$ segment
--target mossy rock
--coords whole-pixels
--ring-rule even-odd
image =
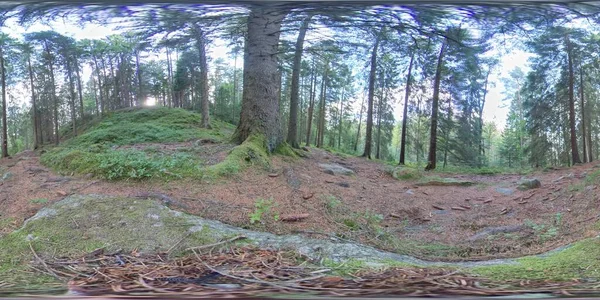
[[[414,168],[398,166],[396,167],[391,167],[387,169],[387,172],[394,178],[400,180],[411,180],[418,179],[423,177],[423,175],[421,171],[415,168]]]

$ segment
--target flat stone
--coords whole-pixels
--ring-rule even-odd
[[[4,174],[3,175],[0,179],[0,182],[9,180],[10,179],[14,176],[13,175],[11,172],[8,172]]]
[[[475,184],[474,182],[470,181],[452,178],[443,178],[439,179],[430,179],[420,182],[416,183],[417,186],[470,186]]]
[[[319,164],[319,166],[323,171],[324,172],[331,175],[344,175],[348,176],[353,175],[356,173],[354,171],[342,166],[338,164]]]
[[[510,233],[519,232],[527,229],[528,227],[524,225],[511,225],[509,226],[489,227],[484,229],[480,231],[476,234],[467,239],[469,240],[467,241],[475,241],[487,238],[488,236],[497,234],[502,233]]]

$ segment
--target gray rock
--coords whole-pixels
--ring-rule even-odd
[[[6,181],[12,178],[13,176],[14,175],[10,172],[8,172],[4,174],[3,175],[0,179],[0,182]]]
[[[504,195],[510,195],[514,194],[515,190],[516,189],[510,188],[504,188],[498,187],[500,188],[496,188],[496,191]]]
[[[107,251],[115,251],[119,249],[126,251],[137,249],[142,252],[164,251],[179,243],[179,249],[212,243],[216,241],[229,239],[233,236],[245,236],[244,242],[262,249],[285,250],[293,250],[312,260],[318,261],[325,259],[338,263],[353,260],[363,261],[367,264],[387,264],[391,261],[422,266],[440,266],[469,267],[504,264],[518,264],[517,259],[499,259],[475,262],[431,262],[408,256],[382,251],[372,247],[345,241],[335,241],[307,238],[300,235],[277,235],[270,233],[253,231],[236,227],[217,221],[209,220],[175,211],[167,207],[160,201],[149,199],[134,201],[130,199],[96,195],[72,195],[42,210],[26,222],[18,232],[32,239],[38,238],[43,239],[60,237],[68,239],[68,243],[54,245],[46,251],[61,251],[59,246],[73,250],[93,242],[106,245]],[[155,226],[155,220],[148,215],[160,215],[161,226]],[[123,212],[130,206],[135,206],[134,212]],[[75,222],[80,225],[75,229],[68,225]],[[102,216],[97,220],[91,220],[94,214]],[[39,254],[44,254],[41,248]],[[81,237],[86,236],[85,242]]]
[[[406,191],[405,190],[405,194],[413,195],[415,193],[410,189]]]
[[[342,166],[338,164],[319,164],[319,167],[322,168],[323,172],[324,172],[331,175],[346,175],[348,176],[353,175],[356,173],[354,171]]]
[[[426,179],[423,181],[416,183],[417,186],[470,186],[475,184],[475,183],[471,181],[452,178],[442,178],[438,179]]]
[[[525,178],[522,178],[518,183],[518,187],[516,188],[522,191],[533,189],[535,189],[541,187],[541,183],[538,179],[534,178],[529,179]]]

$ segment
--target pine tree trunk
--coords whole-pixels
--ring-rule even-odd
[[[339,116],[339,121],[338,140],[338,149],[342,148],[341,147],[342,126],[343,124],[343,111],[344,91],[344,87],[342,87],[341,95],[340,99]]]
[[[436,158],[437,146],[437,136],[438,114],[439,98],[439,94],[443,63],[444,56],[447,45],[447,41],[448,40],[444,39],[440,51],[438,58],[435,76],[434,81],[433,93],[432,108],[431,119],[430,138],[430,142],[428,159],[428,163],[424,170],[435,170],[437,157]]]
[[[412,80],[412,71],[414,60],[414,52],[413,52],[410,60],[407,77],[405,95],[404,99],[403,118],[402,122],[401,143],[399,165],[405,165],[406,147],[407,122],[408,112],[408,102],[410,95],[410,91]]]
[[[586,163],[588,158],[587,151],[587,140],[586,142],[587,137],[586,133],[585,104],[584,96],[583,79],[583,71],[581,68],[580,73],[580,89],[581,111],[581,117],[582,137],[583,163]]]
[[[379,97],[377,112],[377,138],[376,155],[376,159],[380,159],[380,154],[381,134],[381,113],[383,98],[384,98],[384,94],[382,93],[381,97]]]
[[[142,105],[142,100],[143,95],[142,90],[142,75],[140,67],[139,49],[135,51],[136,69],[136,76],[138,88],[137,86],[136,100],[135,101],[138,106]]]
[[[0,48],[0,67],[1,79],[0,77],[2,88],[2,123],[1,152],[1,157],[9,157],[8,152],[7,115],[6,87],[6,72],[4,56],[3,50],[4,49]]]
[[[58,98],[56,94],[56,88],[54,74],[54,70],[53,61],[49,59],[48,62],[51,84],[51,96],[53,101],[54,119],[54,125],[55,145],[59,145],[59,112],[58,108],[59,108]],[[52,57],[49,48],[47,44],[44,44],[47,57]]]
[[[30,81],[31,94],[32,112],[33,133],[34,137],[33,144],[33,150],[37,149],[41,143],[39,132],[38,121],[39,115],[38,117],[37,105],[35,95],[35,90],[33,76],[33,72],[31,64],[31,56],[29,53],[27,57],[28,69],[28,73]]]
[[[325,112],[326,92],[328,77],[328,68],[329,63],[328,60],[325,64],[325,68],[321,84],[321,94],[319,106],[319,111],[317,131],[317,135],[316,146],[319,148],[323,147],[323,138],[325,126],[324,122],[325,120]]]
[[[312,126],[313,117],[315,100],[316,88],[316,75],[314,63],[314,58],[313,60],[313,71],[311,75],[311,80],[309,100],[308,114],[307,118],[306,141],[306,147],[310,146],[310,142]]]
[[[272,152],[282,141],[282,133],[280,125],[279,108],[279,89],[277,85],[278,67],[278,61],[277,57],[281,23],[286,14],[279,9],[271,7],[256,7],[251,8],[247,24],[247,40],[244,53],[243,90],[242,105],[240,121],[233,138],[237,143],[242,143],[249,137],[253,135],[265,135],[267,144],[267,151]]]
[[[77,81],[77,85],[79,101],[79,106],[80,116],[83,122],[84,114],[84,106],[82,92],[82,85],[80,73],[80,67],[79,63],[75,60],[75,66]]]
[[[370,71],[369,78],[368,103],[367,113],[366,136],[365,147],[364,152],[362,156],[371,159],[372,138],[373,120],[374,88],[376,74],[377,60],[377,52],[380,41],[381,36],[382,35],[378,34],[372,50]]]
[[[569,119],[570,135],[570,139],[572,159],[573,164],[581,163],[578,151],[576,132],[575,115],[574,85],[574,77],[573,64],[572,49],[569,37],[566,34],[565,39],[567,50],[568,59],[569,77]]]
[[[362,116],[364,108],[364,102],[365,100],[364,95],[363,93],[363,98],[361,104],[361,109],[359,115],[359,122],[358,126],[357,135],[354,146],[354,152],[358,151],[358,145],[360,138],[361,129],[362,121]]]
[[[287,141],[289,145],[295,148],[299,148],[298,137],[298,102],[300,89],[299,85],[304,39],[311,19],[313,15],[309,14],[303,21],[297,38],[293,64],[292,69],[291,88],[290,107],[288,128]]]
[[[199,92],[201,104],[202,117],[201,124],[203,128],[211,128],[210,123],[209,101],[208,92],[208,67],[206,53],[206,37],[204,32],[197,24],[194,28],[194,33],[196,40],[196,45],[199,55],[200,79],[200,87]]]
[[[75,99],[74,83],[73,82],[71,66],[70,62],[67,62],[67,74],[68,80],[70,101],[71,111],[72,124],[73,136],[77,136],[76,116]]]

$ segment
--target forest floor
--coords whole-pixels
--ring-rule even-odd
[[[271,169],[251,168],[225,178],[206,180],[194,179],[126,181],[112,181],[85,176],[62,176],[42,165],[38,153],[30,151],[0,160],[0,174],[5,174],[0,183],[0,236],[18,228],[40,209],[73,194],[97,194],[130,197],[156,197],[167,200],[178,210],[241,227],[281,234],[296,233],[316,238],[354,240],[385,250],[431,260],[458,261],[522,256],[544,252],[585,238],[597,236],[599,231],[600,195],[598,188],[600,164],[590,163],[567,168],[538,171],[525,176],[540,180],[541,187],[523,191],[516,189],[523,175],[516,174],[483,175],[436,173],[422,173],[410,179],[397,179],[390,175],[390,167],[379,162],[338,154],[310,147],[307,158],[295,158],[278,155],[272,156]],[[206,150],[203,155],[211,157],[211,163],[222,161],[232,146],[225,144],[201,143],[198,147]],[[354,175],[332,175],[324,171],[322,164],[335,164],[352,170]],[[187,143],[133,145],[137,148],[150,146],[161,151],[176,151]],[[472,182],[471,186],[449,185],[443,177]]]

